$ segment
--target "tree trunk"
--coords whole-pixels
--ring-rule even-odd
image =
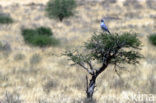
[[[88,99],[92,99],[94,91],[96,81],[96,77],[98,76],[92,75],[92,77],[88,86],[88,79],[87,82],[87,88],[86,92],[87,96]]]
[[[93,95],[95,87],[97,86],[95,86],[96,82],[96,79],[98,76],[100,74],[105,70],[108,65],[108,63],[103,63],[102,67],[97,71],[95,73],[91,74],[92,77],[89,83],[88,84],[88,79],[86,76],[87,82],[87,88],[86,92],[87,96],[88,99],[92,100]]]
[[[64,17],[63,16],[61,13],[59,16],[59,20],[62,22]]]

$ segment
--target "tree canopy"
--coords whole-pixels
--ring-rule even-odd
[[[68,51],[64,54],[68,57],[69,57],[69,60],[73,61],[74,64],[72,65],[78,65],[80,66],[88,72],[91,76],[90,82],[88,85],[88,77],[86,78],[87,80],[87,88],[86,90],[87,98],[92,98],[94,91],[96,80],[96,79],[100,73],[101,74],[108,66],[108,65],[112,65],[120,67],[120,64],[135,64],[139,63],[139,59],[143,57],[142,56],[139,52],[141,46],[141,42],[140,41],[134,33],[127,33],[119,34],[117,33],[109,35],[105,33],[101,33],[98,35],[95,33],[88,42],[85,42],[83,48],[84,46],[84,48],[83,52],[79,52],[82,50],[76,50]],[[101,64],[101,66],[99,68],[95,67],[95,64]]]
[[[74,63],[79,65],[86,69],[86,70],[91,72],[92,68],[93,69],[95,68],[90,64],[92,64],[91,62],[96,60],[97,61],[100,63],[105,64],[112,64],[116,65],[122,63],[135,64],[140,62],[138,61],[142,56],[139,52],[141,44],[140,40],[137,38],[136,34],[126,33],[124,33],[120,35],[116,33],[116,34],[109,35],[104,33],[100,33],[100,35],[94,34],[91,39],[87,42],[85,42],[84,46],[85,52],[80,53],[78,50],[71,51],[67,51],[66,54]],[[88,64],[89,68],[83,66]]]
[[[48,16],[48,17],[53,18],[59,18],[60,22],[61,21],[65,18],[69,17],[73,15],[75,11],[74,9],[76,8],[76,4],[75,0],[49,0],[49,2],[47,4],[46,9]]]

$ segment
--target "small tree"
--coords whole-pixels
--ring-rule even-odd
[[[139,52],[138,50],[140,50],[141,43],[138,38],[134,35],[129,33],[124,33],[120,35],[116,34],[109,35],[104,33],[100,33],[100,35],[98,35],[94,34],[90,40],[91,41],[86,42],[84,46],[85,50],[86,51],[81,53],[77,50],[73,51],[68,51],[64,54],[68,57],[74,62],[74,66],[76,64],[80,66],[88,72],[89,75],[90,73],[91,78],[89,84],[88,83],[88,78],[87,81],[87,86],[86,90],[87,98],[92,99],[92,97],[93,95],[97,77],[104,71],[105,71],[109,64],[110,65],[119,66],[120,68],[120,64],[126,64],[124,63],[133,64],[139,63],[138,58],[139,60],[142,56]],[[101,65],[97,70],[95,66],[96,63],[100,63]],[[116,67],[115,70],[117,70]]]
[[[74,13],[74,9],[76,6],[75,0],[50,0],[47,4],[47,8],[46,9],[47,13],[50,18],[59,18],[59,19],[61,22],[64,18],[72,16]]]

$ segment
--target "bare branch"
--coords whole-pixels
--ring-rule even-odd
[[[117,64],[115,62],[114,68],[113,68],[116,74],[121,78],[121,77],[116,67],[117,67]]]
[[[85,69],[89,74],[93,75],[93,71],[84,66],[83,63],[78,63],[78,65],[79,65]]]
[[[120,66],[117,64],[116,63],[116,67],[121,68],[126,68],[121,66]]]
[[[106,69],[108,65],[108,63],[103,63],[102,67],[97,70],[96,71],[95,73],[96,77]]]
[[[89,66],[91,70],[93,70],[93,66],[92,66],[91,62],[87,61],[87,63]]]
[[[86,82],[87,90],[85,91],[88,91],[88,76],[86,74]]]

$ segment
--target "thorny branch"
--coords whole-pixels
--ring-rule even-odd
[[[85,69],[89,74],[93,75],[93,70],[89,69],[86,67],[85,67],[83,63],[78,63],[78,65],[79,65]]]

